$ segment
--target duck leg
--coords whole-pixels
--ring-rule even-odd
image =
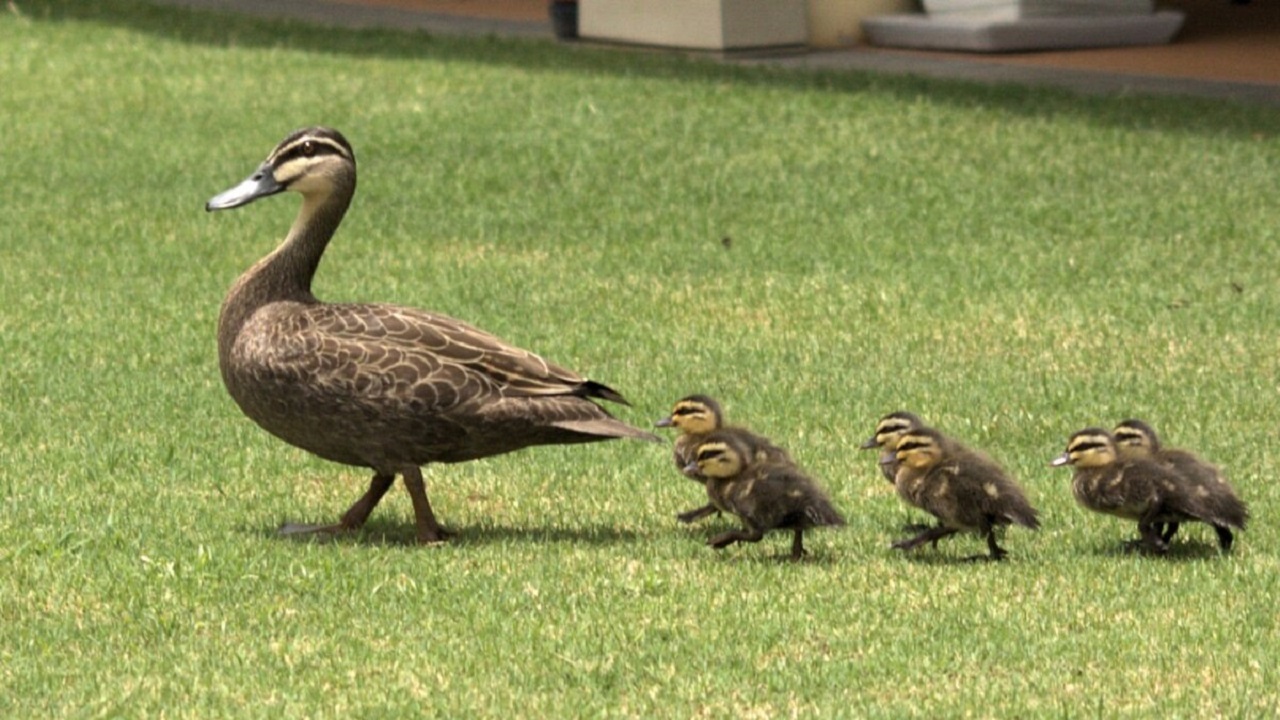
[[[364,495],[351,506],[343,515],[339,523],[339,527],[344,530],[353,530],[362,527],[373,510],[393,484],[395,478],[395,474],[375,474],[371,480],[369,488]]]
[[[282,535],[300,535],[320,533],[338,533],[358,529],[363,526],[370,514],[393,484],[396,475],[376,473],[371,480],[369,488],[363,496],[358,500],[343,514],[338,523],[325,525],[285,524],[277,531]]]
[[[1178,522],[1171,522],[1166,525],[1157,524],[1156,528],[1159,533],[1161,538],[1164,543],[1168,544],[1177,532],[1180,526]]]
[[[936,543],[936,541],[954,534],[959,530],[947,527],[940,525],[928,529],[916,536],[912,538],[897,541],[891,544],[891,549],[910,550],[922,544],[931,542]]]
[[[439,526],[428,501],[425,485],[420,468],[412,467],[402,471],[405,485],[411,499],[415,514],[415,521],[418,543],[425,544],[443,542],[450,535]]]
[[[708,504],[699,508],[683,512],[677,515],[677,519],[682,523],[688,524],[717,513],[720,511],[712,504]]]

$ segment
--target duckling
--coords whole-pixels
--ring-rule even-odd
[[[911,538],[893,543],[892,548],[909,550],[927,542],[933,542],[961,531],[969,531],[985,537],[991,560],[1003,560],[1008,553],[996,543],[995,530],[997,526],[1016,524],[1035,530],[1039,528],[1038,513],[1030,504],[1021,488],[993,460],[946,437],[938,431],[927,427],[918,427],[903,434],[897,443],[895,486],[900,497],[909,504],[927,511],[939,519],[939,525]]]
[[[724,427],[724,415],[719,403],[708,395],[694,394],[682,398],[676,402],[670,415],[656,422],[654,427],[674,427],[681,431],[674,444],[673,457],[677,468],[687,477],[701,484],[705,483],[705,478],[698,473],[694,460],[697,447],[711,432],[722,429],[737,434],[760,459],[767,459],[790,464],[791,460],[786,450],[775,445],[767,438],[740,427]],[[677,519],[684,523],[691,523],[718,512],[712,503],[705,506],[677,514]]]
[[[1244,529],[1249,516],[1246,504],[1240,499],[1219,468],[1186,450],[1163,447],[1155,431],[1149,424],[1137,419],[1126,419],[1114,428],[1113,434],[1121,460],[1149,459],[1178,473],[1187,481],[1205,513],[1205,521],[1214,527],[1222,551],[1229,551],[1235,539],[1230,528]],[[1161,531],[1161,539],[1167,544],[1178,531],[1178,522],[1170,522]]]
[[[315,126],[290,133],[248,179],[207,201],[207,211],[236,208],[287,190],[304,197],[298,215],[280,246],[241,275],[231,288],[221,308],[218,325],[219,366],[228,392],[247,416],[275,437],[327,460],[373,470],[368,491],[333,525],[283,527],[285,533],[336,532],[360,528],[399,474],[413,503],[417,541],[428,544],[446,538],[429,504],[420,466],[434,462],[453,463],[505,453],[535,445],[581,443],[623,438],[662,442],[658,437],[615,419],[592,399],[627,403],[618,392],[458,320],[418,309],[384,304],[331,304],[320,301],[311,293],[311,282],[325,250],[343,218],[356,189],[356,163],[350,142],[336,130]]]
[[[1159,526],[1163,523],[1178,523],[1190,520],[1204,520],[1206,513],[1189,481],[1172,469],[1149,459],[1139,458],[1121,459],[1114,436],[1104,429],[1091,427],[1075,432],[1070,438],[1065,452],[1050,463],[1054,466],[1071,465],[1074,469],[1072,492],[1078,503],[1089,510],[1137,521],[1140,537],[1137,547],[1159,555],[1168,551],[1168,543],[1161,536]]]
[[[925,426],[918,416],[904,411],[897,411],[884,416],[879,421],[872,437],[861,445],[860,449],[881,449],[879,464],[881,472],[889,484],[894,485],[898,467],[896,449],[898,441],[906,432]]]
[[[844,526],[846,522],[817,483],[801,471],[795,464],[762,458],[740,433],[721,431],[710,433],[696,449],[690,468],[705,477],[708,496],[714,506],[739,518],[745,526],[743,530],[723,532],[707,541],[712,548],[721,549],[737,542],[759,542],[769,530],[790,529],[794,532],[790,558],[797,561],[804,555],[803,534],[804,529],[822,526]]]
[[[880,449],[879,462],[879,469],[890,485],[894,485],[898,467],[896,448],[898,442],[906,432],[925,426],[923,422],[918,416],[906,411],[896,411],[882,417],[878,422],[873,436],[861,445],[860,449]],[[920,533],[933,526],[916,522],[907,522],[901,527],[904,532]],[[932,544],[937,547],[936,538]]]

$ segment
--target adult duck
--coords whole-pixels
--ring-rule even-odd
[[[656,436],[616,420],[592,399],[627,403],[619,393],[457,319],[395,304],[324,303],[311,294],[312,279],[325,250],[343,218],[356,189],[356,164],[352,147],[339,131],[313,126],[288,135],[248,179],[207,201],[207,211],[235,208],[286,190],[302,194],[302,206],[282,244],[237,279],[221,307],[218,329],[219,366],[227,391],[247,416],[274,436],[327,460],[373,469],[369,490],[333,525],[285,525],[284,533],[338,532],[360,528],[399,474],[413,503],[417,539],[423,543],[439,542],[446,537],[430,506],[420,466],[430,463],[453,463],[501,454],[536,445],[582,443],[625,437],[661,442]]]

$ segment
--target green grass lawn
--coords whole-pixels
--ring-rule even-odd
[[[1276,530],[1280,374],[1280,112],[1182,99],[1080,98],[1055,91],[755,68],[541,43],[339,31],[150,7],[131,0],[14,0],[0,23],[0,716],[530,717],[1031,716],[1260,717],[1280,712],[1280,536]],[[675,475],[667,449],[634,442],[541,449],[427,472],[437,514],[459,537],[443,547],[415,547],[408,496],[393,490],[362,534],[323,545],[275,538],[280,522],[332,520],[365,489],[367,472],[318,461],[267,436],[237,411],[218,379],[213,326],[227,286],[282,236],[298,207],[293,195],[210,216],[202,202],[246,176],[289,130],[318,122],[340,128],[354,144],[362,172],[358,196],[315,281],[323,299],[392,301],[454,314],[621,390],[634,404],[618,415],[646,426],[691,391],[719,396],[731,417],[780,441],[830,490],[850,526],[812,534],[805,563],[787,563],[788,536],[714,553],[702,543],[729,520],[680,527],[673,514],[702,503],[699,487]],[[1048,468],[1073,430],[1134,415],[1224,466],[1255,516],[1231,557],[1218,556],[1210,528],[1188,525],[1168,559],[1119,553],[1135,527],[1075,507],[1066,470]],[[904,556],[888,548],[909,513],[858,447],[885,411],[911,409],[1004,462],[1042,512],[1042,531],[1008,531],[1009,563],[960,563],[984,545],[968,535]]]

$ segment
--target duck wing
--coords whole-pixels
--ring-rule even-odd
[[[557,396],[598,398],[626,404],[626,400],[617,392],[459,320],[426,311],[390,305],[360,304],[311,304],[277,303],[258,312],[240,335],[252,346],[244,349],[268,372],[287,377],[306,377],[311,384],[339,388],[352,395],[377,394],[427,384],[439,389],[437,407],[448,407],[465,398],[478,395],[506,398]]]
[[[466,429],[465,433],[491,437],[485,442],[496,447],[508,444],[493,436],[509,431],[528,434],[530,445],[574,440],[536,433],[536,427],[555,428],[574,434],[599,437],[630,437],[658,441],[657,437],[616,420],[590,399],[627,402],[615,391],[454,318],[417,309],[391,305],[301,303],[271,303],[257,312],[243,328],[235,353],[237,366],[251,369],[257,387],[282,398],[293,387],[314,415],[322,418],[328,409],[357,406],[389,427],[430,417]]]

